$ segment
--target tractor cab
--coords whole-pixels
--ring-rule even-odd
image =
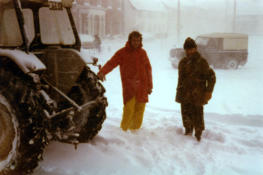
[[[51,47],[61,46],[59,47],[63,48],[71,48],[79,50],[80,48],[80,41],[74,22],[70,8],[71,8],[72,4],[72,0],[2,0],[0,3],[0,48],[19,48],[23,50],[32,52]]]

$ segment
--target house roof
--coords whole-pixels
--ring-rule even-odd
[[[201,37],[218,38],[248,38],[248,35],[247,34],[233,33],[213,33],[209,34],[199,35]]]
[[[174,9],[178,7],[178,0],[161,0],[166,7],[169,8],[173,8]]]
[[[161,0],[165,7],[166,6],[168,8],[170,8],[174,9],[178,8],[178,0]],[[180,6],[196,6],[198,3],[199,5],[198,1],[199,0],[180,0]]]
[[[211,9],[212,7],[217,8],[222,6],[223,5],[224,7],[225,2],[221,0],[222,1],[218,0],[161,0],[166,7],[172,9],[177,9],[178,7],[178,1],[180,1],[180,6],[183,7],[190,7],[206,9]]]
[[[135,9],[139,10],[152,11],[164,12],[166,11],[166,7],[164,5],[161,0],[129,0],[132,5],[133,5]]]

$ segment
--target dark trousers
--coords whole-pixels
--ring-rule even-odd
[[[181,111],[183,124],[187,131],[188,130],[193,131],[194,128],[195,130],[196,135],[201,135],[203,130],[205,129],[204,119],[203,112],[203,107],[202,105],[186,104],[181,104]]]

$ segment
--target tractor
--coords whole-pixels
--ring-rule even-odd
[[[57,141],[74,145],[76,149],[79,143],[86,143],[95,137],[100,130],[106,117],[107,100],[104,95],[105,91],[96,74],[91,70],[92,66],[97,66],[97,59],[87,59],[80,55],[81,42],[75,24],[71,11],[73,0],[0,0],[0,175],[12,175],[16,174],[20,175],[31,174],[38,165],[39,161],[43,159],[43,152],[45,148],[50,141]]]

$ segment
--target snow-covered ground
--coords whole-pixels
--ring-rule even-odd
[[[249,44],[249,61],[244,67],[237,70],[216,70],[217,81],[212,100],[205,108],[205,116],[206,128],[202,140],[199,144],[194,137],[184,136],[180,112],[180,105],[174,102],[178,75],[177,70],[172,68],[168,59],[169,43],[165,40],[148,40],[144,41],[144,47],[148,53],[153,69],[154,89],[147,106],[142,129],[136,132],[123,132],[119,127],[122,115],[122,92],[118,68],[107,76],[107,80],[104,84],[107,90],[106,95],[108,99],[107,118],[99,135],[90,144],[80,144],[76,151],[73,145],[54,142],[48,146],[44,155],[44,159],[34,174],[39,175],[159,175],[258,175],[263,174],[263,95],[262,87],[263,83],[263,38],[250,37]],[[116,50],[124,45],[124,40],[117,42],[109,42],[104,48],[105,52],[100,55],[101,62],[105,63]]]

